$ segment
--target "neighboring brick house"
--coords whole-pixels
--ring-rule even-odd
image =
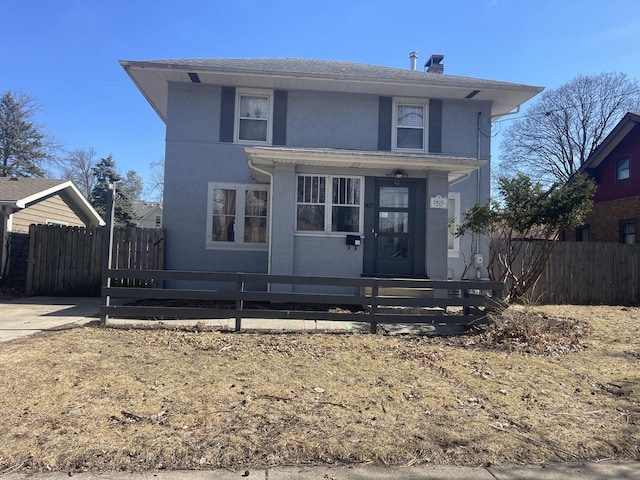
[[[583,175],[594,180],[597,187],[594,197],[593,211],[587,216],[584,224],[572,231],[565,231],[565,240],[575,241],[637,243],[640,239],[638,232],[640,217],[640,113],[628,112],[580,168],[575,175]]]
[[[471,249],[471,237],[455,238],[450,227],[468,207],[489,197],[491,124],[542,91],[539,87],[443,74],[442,55],[432,55],[422,72],[415,69],[415,54],[407,70],[339,61],[304,59],[203,59],[136,61],[119,62],[166,125],[165,179],[162,223],[167,238],[166,265],[168,269],[259,272],[286,275],[429,277],[433,279],[460,278]],[[472,269],[472,276],[486,276],[486,270]]]

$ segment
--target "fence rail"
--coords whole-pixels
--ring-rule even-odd
[[[240,330],[242,319],[284,319],[345,321],[370,323],[370,331],[375,332],[378,324],[423,323],[432,325],[434,333],[443,334],[463,333],[468,325],[485,320],[489,309],[500,307],[503,287],[502,282],[474,281],[441,281],[405,279],[288,276],[263,274],[160,270],[123,270],[109,269],[104,271],[107,286],[102,289],[103,299],[100,314],[105,324],[110,317],[158,320],[235,318],[235,330]],[[113,281],[127,281],[149,279],[158,284],[167,281],[214,282],[218,289],[163,288],[127,288],[111,285]],[[321,286],[344,287],[358,293],[313,293],[293,291],[300,286]],[[181,306],[165,306],[158,300],[183,300]],[[134,302],[124,305],[113,305],[113,298],[125,298]],[[327,311],[327,305],[353,308]],[[203,307],[197,303],[202,301],[217,303]],[[429,296],[412,296],[416,292],[422,294],[429,291]],[[278,286],[287,288],[292,291],[278,291]],[[453,307],[458,307],[456,312],[449,311]]]

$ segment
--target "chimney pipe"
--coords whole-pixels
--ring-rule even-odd
[[[418,52],[414,51],[413,51],[409,53],[410,61],[410,70],[415,71],[417,68],[417,64]]]

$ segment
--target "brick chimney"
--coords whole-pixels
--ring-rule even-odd
[[[444,67],[443,63],[444,55],[438,54],[432,54],[429,58],[425,64],[425,71],[429,73],[433,73],[442,74],[444,73]]]

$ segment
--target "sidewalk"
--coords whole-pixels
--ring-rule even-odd
[[[598,463],[586,463],[525,466],[461,467],[451,466],[381,467],[290,467],[240,471],[234,472],[222,470],[206,471],[154,471],[139,473],[114,472],[98,473],[48,473],[32,475],[22,474],[0,474],[4,480],[58,480],[67,479],[72,476],[78,480],[140,480],[144,479],[165,480],[308,480],[425,480],[429,479],[450,480],[597,480],[640,480],[640,462],[600,462]]]

